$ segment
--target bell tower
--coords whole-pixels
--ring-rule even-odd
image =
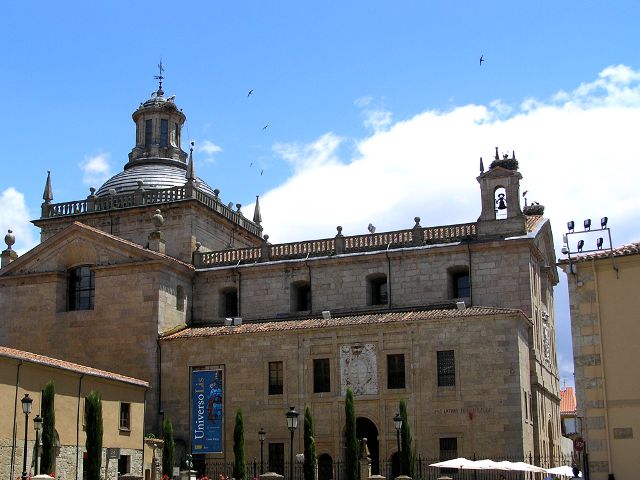
[[[175,95],[165,98],[162,83],[163,78],[162,74],[164,70],[161,62],[158,66],[160,70],[160,74],[154,77],[159,80],[158,89],[151,94],[151,98],[141,104],[131,116],[136,125],[136,143],[129,155],[129,161],[125,168],[126,169],[142,163],[164,161],[163,163],[176,163],[185,168],[187,155],[181,148],[181,129],[187,118],[175,104]]]
[[[519,191],[520,181],[523,177],[518,171],[518,162],[513,151],[511,159],[506,153],[501,159],[498,152],[497,146],[495,156],[487,172],[484,172],[484,167],[481,158],[480,163],[480,175],[476,178],[480,185],[482,210],[477,225],[479,237],[503,237],[511,235],[520,235],[526,233],[526,220],[520,206]]]

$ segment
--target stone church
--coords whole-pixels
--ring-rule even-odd
[[[47,176],[40,218],[32,222],[41,229],[41,243],[20,257],[12,250],[13,236],[8,233],[0,273],[0,344],[139,378],[151,384],[146,397],[145,424],[147,433],[161,434],[162,419],[171,418],[180,448],[192,452],[199,468],[218,461],[233,461],[233,426],[236,409],[243,409],[247,458],[259,458],[263,446],[265,468],[281,472],[289,452],[290,434],[284,416],[292,405],[301,414],[308,405],[313,413],[321,480],[330,479],[331,465],[343,460],[344,396],[348,387],[355,392],[358,437],[367,437],[374,474],[398,453],[393,419],[400,401],[406,399],[415,452],[428,459],[467,457],[519,458],[545,464],[560,451],[559,389],[555,345],[553,286],[558,282],[551,228],[541,205],[520,206],[519,184],[522,177],[515,157],[496,155],[486,172],[481,162],[479,177],[479,219],[461,225],[422,226],[418,217],[404,230],[349,236],[338,225],[335,237],[272,245],[263,231],[259,201],[249,219],[238,205],[224,203],[219,192],[197,176],[192,145],[189,154],[182,149],[182,128],[186,117],[161,86],[134,111],[135,143],[123,170],[82,200],[53,203],[52,176]],[[294,439],[294,452],[303,451],[302,420]]]

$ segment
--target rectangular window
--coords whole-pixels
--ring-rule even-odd
[[[163,147],[167,147],[168,145],[168,120],[166,119],[161,119],[160,140],[160,146]]]
[[[145,121],[145,146],[149,146],[152,144],[153,136],[153,128],[152,130],[153,123],[152,119],[149,119]]]
[[[313,371],[314,393],[330,392],[330,359],[313,359]]]
[[[131,403],[120,402],[120,413],[119,430],[130,430],[131,420],[130,416],[131,414]]]
[[[305,311],[310,310],[311,306],[311,288],[309,284],[306,283],[295,286],[295,311]]]
[[[283,394],[283,361],[277,361],[275,362],[269,362],[269,374],[268,395],[278,395]]]
[[[446,438],[440,438],[439,440],[440,458],[439,456],[440,461],[450,460],[453,459],[458,458],[457,437],[448,437]]]
[[[223,312],[225,317],[234,317],[238,316],[238,302],[237,291],[235,288],[227,290],[222,293]]]
[[[177,123],[174,123],[174,140],[175,144],[171,146],[178,147],[179,147],[179,127]]]
[[[528,420],[529,417],[528,412],[528,408],[527,395],[526,391],[523,390],[523,396],[524,410],[525,420]]]
[[[453,350],[437,351],[437,364],[438,386],[440,387],[455,386],[455,359]]]
[[[387,356],[387,389],[401,389],[405,388],[405,363],[404,354],[391,354]]]
[[[268,448],[268,467],[269,471],[284,475],[284,443],[269,443]]]
[[[89,266],[81,266],[73,269],[69,271],[68,294],[68,310],[72,311],[79,310],[91,310],[94,308],[95,288],[95,275]]]

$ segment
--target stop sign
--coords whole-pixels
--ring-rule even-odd
[[[578,452],[582,452],[584,449],[585,443],[582,437],[576,437],[573,442],[574,450]]]

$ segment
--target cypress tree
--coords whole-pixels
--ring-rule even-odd
[[[43,421],[42,428],[42,454],[40,466],[40,472],[46,473],[50,473],[55,471],[55,417],[55,389],[53,381],[49,381],[46,385],[43,391],[41,412]]]
[[[358,480],[359,474],[359,447],[356,432],[356,421],[354,401],[354,397],[351,388],[348,388],[346,393],[345,402],[345,456],[345,480]]]
[[[400,433],[401,439],[401,456],[400,460],[401,468],[401,473],[415,479],[414,472],[415,466],[414,457],[412,449],[412,437],[408,420],[406,400],[401,400],[399,406],[399,410],[402,421],[402,425]]]
[[[173,434],[173,429],[171,420],[168,417],[163,424],[163,446],[162,469],[163,475],[167,475],[171,479],[173,476],[174,457],[175,445]]]
[[[317,461],[313,425],[313,420],[310,408],[308,405],[305,409],[304,424],[304,480],[316,480]]]
[[[86,476],[87,480],[100,480],[100,475],[102,455],[103,429],[101,395],[97,392],[91,391],[85,399],[85,414],[86,436],[87,464],[87,469]]]
[[[244,444],[244,434],[243,417],[241,409],[238,409],[235,418],[235,424],[233,436],[234,441],[233,445],[234,457],[233,477],[237,480],[245,479],[246,466]]]

